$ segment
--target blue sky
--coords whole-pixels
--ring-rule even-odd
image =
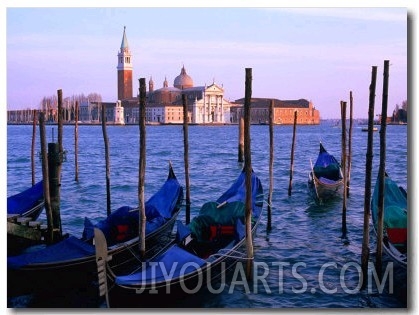
[[[138,90],[138,77],[153,78],[155,88],[161,88],[166,76],[170,86],[184,64],[196,87],[214,82],[224,86],[226,99],[233,100],[244,97],[245,68],[253,68],[252,96],[283,99],[310,99],[324,118],[340,118],[340,101],[349,101],[349,91],[354,93],[354,118],[366,118],[368,114],[368,100],[372,66],[378,66],[375,114],[381,112],[382,81],[384,60],[391,60],[388,110],[390,115],[396,105],[407,99],[407,59],[407,8],[37,8],[19,8],[7,7],[6,12],[6,31],[7,109],[38,108],[42,97],[56,94],[57,89],[63,89],[63,97],[75,94],[95,92],[101,94],[104,101],[116,102],[117,88],[117,55],[125,26],[133,60],[134,91]]]

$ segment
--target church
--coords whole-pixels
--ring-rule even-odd
[[[188,122],[192,124],[204,124],[208,123],[217,124],[221,124],[230,123],[230,108],[232,104],[224,98],[224,90],[222,86],[218,85],[214,82],[210,85],[206,86],[195,86],[192,78],[188,75],[184,66],[182,66],[180,73],[173,81],[173,86],[170,86],[166,77],[161,88],[155,89],[155,85],[151,76],[148,82],[148,90],[146,96],[146,123],[151,124],[178,124],[183,123],[183,113],[182,94],[186,94],[186,99],[188,110]],[[124,109],[124,117],[126,123],[134,123],[138,122],[139,113],[138,106],[138,97],[133,97],[132,62],[132,55],[129,47],[125,27],[118,57],[117,73],[118,87],[118,99]],[[116,121],[117,117],[112,117]]]

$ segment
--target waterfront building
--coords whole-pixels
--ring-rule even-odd
[[[304,125],[316,125],[320,124],[320,112],[313,106],[312,102],[304,99],[294,100],[282,100],[266,98],[251,98],[250,114],[251,124],[265,124],[269,123],[269,108],[271,100],[274,102],[274,109],[273,118],[274,124],[294,124],[294,112],[297,112],[297,124]],[[243,112],[244,98],[235,101],[233,106],[231,108],[231,119],[233,123],[238,123],[241,116],[243,116]]]

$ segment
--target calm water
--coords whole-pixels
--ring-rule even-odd
[[[406,286],[406,279],[397,279],[398,271],[394,271],[393,294],[389,293],[390,283],[385,283],[384,290],[380,295],[375,289],[365,293],[357,290],[362,239],[365,167],[367,133],[361,131],[362,126],[355,126],[353,133],[353,151],[350,195],[347,202],[347,218],[348,240],[341,240],[341,222],[342,200],[338,199],[320,207],[311,200],[307,190],[307,180],[311,158],[314,164],[318,151],[318,142],[322,141],[327,150],[340,159],[341,130],[326,122],[319,126],[297,126],[292,197],[288,197],[288,188],[292,134],[292,126],[276,126],[274,130],[274,186],[272,206],[272,232],[266,233],[266,213],[255,240],[255,260],[258,264],[259,281],[247,291],[245,285],[230,283],[220,295],[209,296],[202,292],[189,301],[184,301],[178,306],[211,307],[279,308],[313,308],[344,307],[359,308],[406,307],[406,297],[400,288]],[[103,136],[101,126],[79,126],[79,182],[75,182],[74,126],[64,126],[64,148],[68,153],[62,169],[61,208],[63,232],[80,236],[83,229],[83,222],[85,215],[95,221],[106,216],[106,181]],[[237,162],[238,126],[189,126],[191,202],[192,218],[204,202],[216,199],[236,178],[243,165]],[[139,134],[139,126],[107,126],[110,146],[111,198],[113,211],[122,205],[137,205]],[[147,198],[165,181],[170,160],[180,182],[184,184],[183,143],[182,126],[147,126],[147,146],[145,192]],[[31,184],[30,156],[32,133],[32,126],[7,126],[7,195],[17,193]],[[387,169],[391,177],[407,189],[407,167],[408,143],[406,126],[387,126]],[[255,171],[261,179],[267,194],[269,186],[269,135],[268,126],[251,126],[252,165]],[[38,301],[32,296],[9,301],[9,306],[20,307],[47,306],[45,301]],[[374,139],[373,183],[374,185],[379,163],[379,132],[375,132]],[[57,140],[57,126],[47,126],[48,143]],[[42,178],[41,163],[36,159],[36,175],[38,181]],[[371,249],[373,257],[375,249],[375,235],[371,233]],[[39,128],[37,128],[36,147],[39,153]],[[43,213],[41,219],[46,220]],[[180,219],[185,220],[182,213]]]

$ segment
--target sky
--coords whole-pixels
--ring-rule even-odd
[[[334,8],[326,7],[313,8],[265,7],[212,7],[138,8],[126,7],[90,8],[6,7],[6,99],[7,109],[39,108],[42,97],[56,95],[58,89],[62,89],[64,97],[79,94],[100,93],[103,101],[112,102],[117,101],[117,54],[121,44],[124,25],[133,61],[133,90],[138,92],[138,78],[153,79],[155,89],[162,87],[166,77],[171,87],[183,65],[196,86],[215,83],[223,86],[225,99],[232,101],[244,97],[245,69],[252,68],[252,97],[274,98],[284,100],[305,98],[319,110],[322,119],[340,118],[340,101],[348,102],[352,90],[354,105],[354,118],[367,118],[372,66],[377,66],[377,82],[375,104],[375,114],[381,113],[384,60],[390,60],[388,104],[388,115],[408,97],[408,40],[407,23],[408,9],[393,7]]]

